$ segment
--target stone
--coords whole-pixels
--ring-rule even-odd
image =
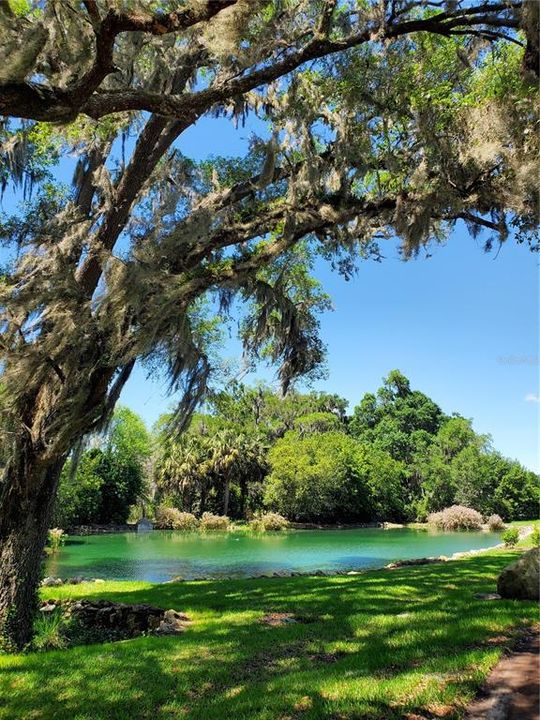
[[[100,578],[96,578],[92,581],[96,584],[104,584],[105,582],[105,580]]]
[[[482,600],[486,600],[490,601],[495,600],[499,600],[501,599],[501,595],[497,593],[477,593],[472,596],[476,599]]]
[[[106,600],[81,600],[71,604],[69,608],[70,614],[74,617],[84,626],[88,628],[98,628],[118,632],[125,637],[134,637],[149,632],[157,634],[177,634],[184,631],[191,622],[188,616],[175,610],[165,610],[146,604],[131,604],[117,603]]]
[[[50,587],[59,586],[63,585],[63,582],[61,578],[54,577],[50,576],[51,577],[47,577],[42,580],[41,585],[45,587]]]
[[[157,635],[175,635],[183,632],[191,622],[189,618],[186,614],[171,609],[164,612],[163,618],[155,631]]]
[[[139,534],[139,532],[151,532],[154,528],[154,523],[147,518],[143,517],[138,522],[136,525],[136,530]]]
[[[39,608],[39,611],[43,613],[47,613],[55,611],[57,609],[57,605],[52,601],[47,601],[46,603]]]
[[[298,620],[293,613],[284,613],[275,612],[267,614],[261,618],[261,622],[272,627],[276,627],[292,623],[298,622]]]
[[[513,599],[540,600],[540,547],[535,547],[525,553],[513,563],[502,570],[497,582],[497,591],[504,598]]]

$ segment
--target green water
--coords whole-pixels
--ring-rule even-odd
[[[283,571],[309,572],[319,569],[324,571],[357,569],[379,567],[396,560],[441,555],[450,555],[455,552],[492,546],[500,542],[499,534],[482,532],[434,533],[423,530],[401,529],[352,529],[348,530],[306,530],[256,536],[236,535],[232,533],[202,535],[187,535],[175,532],[157,531],[141,534],[132,533],[100,535],[85,537],[70,537],[59,553],[47,560],[46,574],[64,578],[78,576],[109,579],[140,580],[162,582],[178,576],[188,579],[199,577],[250,576]]]

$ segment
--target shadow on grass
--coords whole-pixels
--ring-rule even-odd
[[[371,572],[353,577],[274,578],[261,580],[205,581],[150,586],[133,590],[92,588],[91,597],[126,602],[143,602],[187,612],[195,623],[183,636],[167,638],[147,637],[117,643],[74,648],[64,651],[0,658],[0,719],[37,718],[48,720],[207,719],[255,720],[398,718],[414,712],[430,718],[446,708],[453,718],[451,707],[473,693],[499,652],[487,642],[537,618],[536,604],[511,601],[486,602],[473,599],[474,593],[493,590],[496,575],[513,556],[507,552],[450,563]],[[268,612],[291,612],[313,621],[270,628],[259,621]],[[77,598],[90,589],[76,586],[68,590]]]

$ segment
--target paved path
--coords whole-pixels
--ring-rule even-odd
[[[524,637],[512,652],[501,660],[493,670],[488,678],[481,696],[470,705],[466,716],[467,720],[540,720],[539,680],[540,676],[540,636],[537,631]]]

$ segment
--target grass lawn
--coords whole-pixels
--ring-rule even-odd
[[[13,656],[0,656],[0,720],[168,720],[179,717],[194,720],[292,720],[377,718],[387,720],[419,716],[455,718],[496,662],[514,630],[537,621],[537,605],[531,602],[474,600],[473,593],[493,591],[497,574],[517,553],[508,551],[495,551],[453,562],[373,572],[351,577],[306,577],[254,580],[186,582],[160,585],[120,582],[44,589],[43,597],[103,597],[125,602],[146,602],[187,612],[195,622],[183,635],[172,637],[143,637],[121,642]],[[293,612],[307,621],[273,628],[260,620],[268,612]]]

